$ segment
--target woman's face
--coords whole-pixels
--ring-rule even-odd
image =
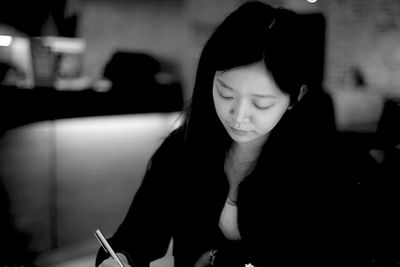
[[[213,90],[213,96],[215,108],[218,116],[228,133],[235,142],[240,143],[245,143],[256,140],[263,141],[267,139],[269,133],[279,121],[289,106],[290,99],[289,95],[280,90],[272,78],[267,71],[263,63],[259,62],[225,71],[217,71],[214,77]]]

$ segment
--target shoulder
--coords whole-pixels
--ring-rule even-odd
[[[175,130],[168,134],[165,138],[160,145],[155,151],[148,162],[143,183],[143,187],[151,186],[153,188],[153,184],[158,184],[160,188],[168,188],[178,180],[182,173],[182,162],[185,157],[183,152],[184,150],[184,137],[179,130]],[[163,178],[168,177],[168,180]]]
[[[155,162],[171,163],[171,161],[181,160],[184,156],[185,138],[183,129],[179,127],[167,135],[155,152],[151,158],[150,163],[151,164]]]
[[[157,152],[166,152],[172,150],[172,149],[178,151],[182,152],[185,142],[185,135],[184,130],[180,127],[179,127],[168,134],[162,142],[160,146],[157,150]]]

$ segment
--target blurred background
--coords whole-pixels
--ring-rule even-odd
[[[122,220],[145,171],[147,162],[166,134],[179,125],[181,112],[192,91],[197,62],[203,45],[217,24],[244,0],[8,0],[2,2],[0,11],[0,192],[2,241],[0,245],[0,266],[93,266],[95,254],[99,246],[92,233],[99,227],[106,236],[110,236]],[[301,42],[306,42],[310,60],[304,63],[314,78],[314,84],[325,96],[322,104],[340,138],[356,156],[355,163],[371,160],[379,166],[379,175],[389,175],[399,162],[400,124],[400,0],[263,0],[268,3],[293,9],[301,14],[307,30]],[[173,261],[169,252],[165,258],[151,264],[155,266],[170,266]]]

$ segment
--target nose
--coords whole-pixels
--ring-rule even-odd
[[[237,100],[232,107],[231,112],[233,118],[236,123],[245,123],[250,121],[250,118],[249,109],[247,106],[246,102],[243,100]]]

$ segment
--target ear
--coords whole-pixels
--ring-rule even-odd
[[[308,91],[308,88],[304,83],[300,88],[299,94],[297,99],[298,103]]]

